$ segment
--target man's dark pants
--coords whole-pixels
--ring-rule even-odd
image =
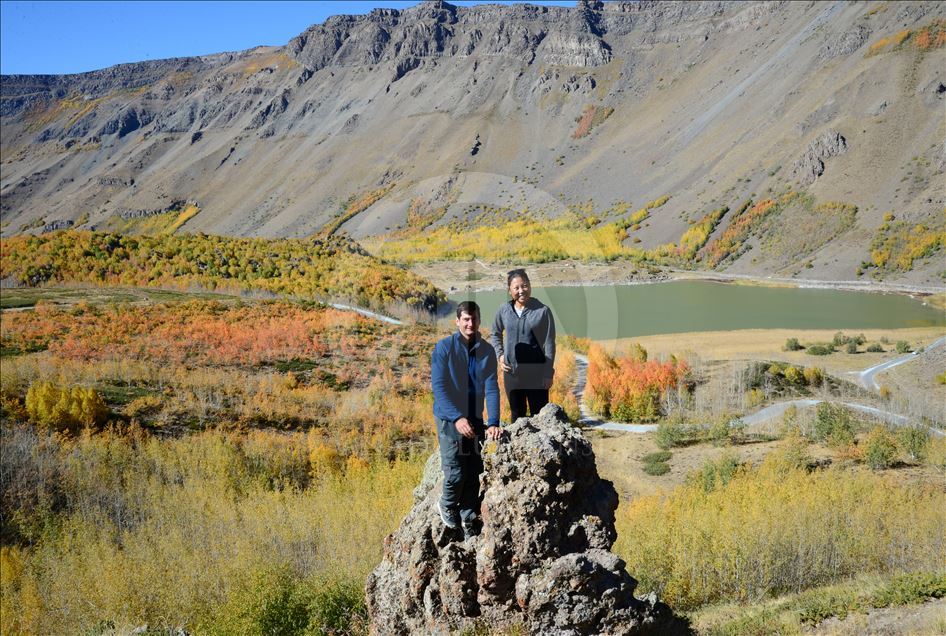
[[[479,477],[483,470],[483,465],[480,447],[480,441],[484,439],[485,430],[482,423],[471,422],[477,437],[473,439],[465,438],[456,429],[454,423],[437,418],[437,429],[444,480],[441,502],[442,508],[458,510],[462,521],[470,521],[478,515],[480,505],[479,490]]]

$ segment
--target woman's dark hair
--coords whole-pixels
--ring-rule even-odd
[[[457,305],[456,316],[459,319],[462,313],[466,313],[471,316],[480,315],[480,309],[477,303],[473,301],[462,301]]]
[[[529,283],[531,282],[525,270],[523,269],[514,269],[509,271],[507,275],[507,289],[511,284],[513,279],[518,278],[522,278],[524,282]]]

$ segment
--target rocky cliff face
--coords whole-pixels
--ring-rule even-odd
[[[0,187],[4,236],[71,221],[104,228],[119,209],[160,209],[177,200],[200,200],[202,210],[182,230],[257,236],[303,236],[323,228],[349,198],[394,183],[385,197],[341,227],[359,239],[404,228],[411,201],[429,198],[450,181],[450,196],[431,205],[447,207],[444,223],[490,206],[560,214],[565,203],[591,200],[600,211],[621,200],[635,207],[666,194],[674,198],[638,235],[644,248],[675,241],[699,213],[769,189],[806,188],[820,200],[841,200],[859,206],[858,226],[829,245],[809,273],[852,278],[865,240],[891,208],[908,221],[934,222],[946,201],[940,187],[946,152],[942,144],[946,48],[895,45],[896,35],[946,20],[946,10],[935,1],[870,5],[841,2],[587,2],[568,8],[524,5],[457,7],[444,2],[423,2],[406,10],[378,9],[365,16],[337,16],[311,27],[284,46],[192,58],[130,64],[72,76],[5,76],[0,83],[0,114],[3,169]],[[812,155],[791,171],[813,142],[829,132],[843,136],[849,151],[842,155]],[[577,121],[590,106],[611,114],[586,134],[575,136]],[[765,265],[744,257],[741,271],[764,273]],[[918,181],[910,161],[932,167]]]
[[[530,633],[548,635],[589,634],[673,634],[683,626],[653,595],[641,600],[632,596],[637,582],[626,572],[624,562],[609,550],[615,540],[614,513],[619,500],[611,483],[598,478],[591,444],[567,422],[559,406],[549,405],[533,418],[522,419],[507,428],[507,439],[487,446],[481,489],[483,495],[481,535],[465,540],[443,525],[436,511],[442,480],[438,454],[433,454],[415,494],[415,504],[397,531],[385,540],[383,561],[367,579],[367,598],[373,634],[445,634],[478,626],[499,629],[526,628]]]

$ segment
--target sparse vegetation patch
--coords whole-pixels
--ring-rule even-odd
[[[580,116],[576,118],[577,128],[571,135],[573,139],[579,139],[587,136],[594,128],[602,123],[613,113],[614,109],[608,106],[587,105]]]
[[[939,221],[930,224],[920,223],[914,224],[901,220],[897,221],[892,213],[886,215],[882,224],[877,230],[870,244],[870,260],[862,262],[858,270],[859,275],[872,270],[872,275],[879,276],[887,272],[907,272],[912,270],[917,261],[928,259],[941,252],[946,242],[946,209]]]

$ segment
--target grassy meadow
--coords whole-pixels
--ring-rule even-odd
[[[327,238],[284,245],[209,237],[125,237],[75,232],[3,241],[2,274],[44,286],[2,291],[0,390],[0,631],[4,634],[96,634],[163,633],[180,628],[195,634],[364,634],[367,629],[363,595],[364,577],[380,560],[382,542],[409,509],[424,462],[437,445],[430,426],[429,354],[435,341],[452,330],[452,320],[420,320],[394,326],[316,302],[313,297],[333,294],[376,307],[437,297],[424,282]],[[728,426],[730,419],[780,399],[814,395],[835,401],[853,395],[850,383],[796,352],[766,351],[754,360],[731,349],[729,359],[700,358],[700,343],[680,338],[672,352],[657,339],[602,348],[585,340],[561,337],[552,396],[576,420],[576,353],[590,354],[589,405],[606,416],[656,422],[658,432],[637,437],[592,433],[602,476],[615,481],[621,494],[616,549],[644,591],[655,591],[704,633],[792,633],[827,617],[944,596],[944,442],[919,425],[893,431],[836,406],[786,413],[779,425],[764,431]],[[374,268],[355,293],[343,289],[360,262]],[[195,253],[215,270],[176,271],[175,257],[190,263]],[[253,254],[244,265],[233,261],[245,246]],[[275,293],[276,298],[248,298],[247,292]],[[266,252],[279,273],[266,270]]]

